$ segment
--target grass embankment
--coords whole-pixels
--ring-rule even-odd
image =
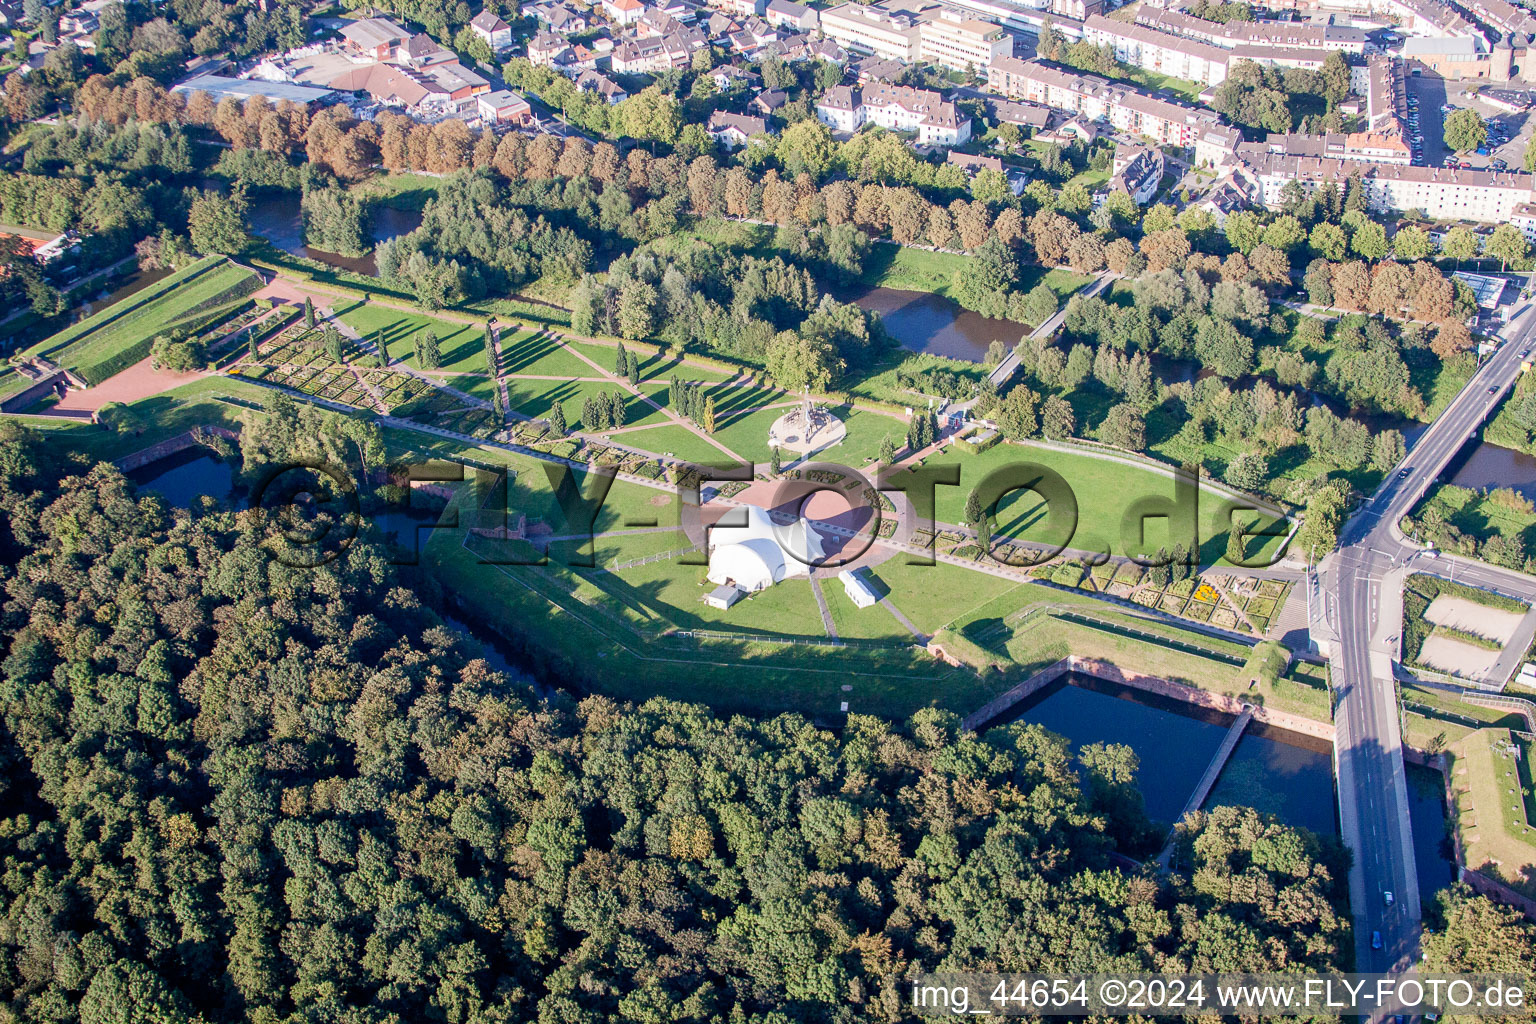
[[[1536,795],[1532,786],[1529,761],[1532,751],[1530,742],[1504,729],[1482,729],[1465,737],[1452,747],[1454,788],[1457,794],[1457,823],[1467,865],[1503,881],[1528,896],[1536,897],[1536,837],[1531,822],[1536,813]]]
[[[20,353],[25,358],[44,357],[95,385],[148,356],[155,337],[177,331],[190,333],[233,309],[262,285],[257,274],[220,256],[209,256],[197,261],[154,284],[99,311]]]

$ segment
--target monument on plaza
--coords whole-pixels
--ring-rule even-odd
[[[807,389],[800,404],[778,418],[769,429],[768,444],[803,457],[841,442],[846,437],[846,426],[840,418],[824,407],[818,407]]]

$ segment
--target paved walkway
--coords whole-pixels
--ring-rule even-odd
[[[834,639],[838,638],[837,628],[831,616],[830,611],[821,588],[821,580],[813,571],[810,575],[810,583],[813,595],[818,606],[824,628],[828,636]]]
[[[926,646],[931,638],[917,627],[911,621],[888,597],[880,598],[880,604],[904,627],[922,644]]]

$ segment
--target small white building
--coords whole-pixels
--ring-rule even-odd
[[[720,586],[730,584],[748,594],[764,589],[787,578],[808,577],[813,566],[825,561],[826,556],[820,536],[803,518],[785,526],[774,523],[766,510],[751,505],[740,510],[746,513],[747,520],[744,526],[715,525],[709,532],[709,555],[708,580]]]
[[[839,572],[838,577],[843,584],[847,595],[857,608],[861,609],[869,607],[877,603],[879,599],[874,590],[867,581],[860,575],[851,570],[845,569]]]

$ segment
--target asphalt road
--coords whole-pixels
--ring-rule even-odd
[[[1357,971],[1404,971],[1417,962],[1421,915],[1392,663],[1400,631],[1401,585],[1406,566],[1443,575],[1447,570],[1399,535],[1392,525],[1424,495],[1453,456],[1491,414],[1520,372],[1521,350],[1536,343],[1536,306],[1529,306],[1502,332],[1506,340],[1416,443],[1403,461],[1345,526],[1324,587],[1331,592],[1338,637],[1331,648],[1337,736],[1335,747],[1343,838],[1354,852],[1350,889],[1356,931]],[[1536,580],[1519,574],[1457,562],[1456,579],[1510,593],[1536,594]],[[1381,949],[1373,949],[1373,935],[1380,932]],[[1395,894],[1390,907],[1384,894]]]

